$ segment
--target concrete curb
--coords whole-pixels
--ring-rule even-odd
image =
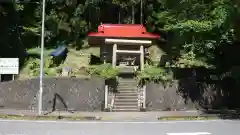
[[[79,116],[73,116],[75,117],[71,116],[70,117],[62,116],[29,116],[23,115],[25,116],[19,115],[0,115],[0,119],[4,119],[17,120],[63,120],[78,121],[83,121],[84,119],[84,121],[88,120],[86,121],[93,120],[101,120],[101,118],[99,117],[95,117]]]
[[[50,112],[44,112],[45,115],[37,116],[37,112],[35,111],[23,110],[1,109],[0,110],[0,118],[5,119],[19,119],[46,120],[104,120],[102,121],[117,120],[121,121],[124,120],[141,120],[146,121],[167,120],[197,120],[228,119],[240,119],[240,115],[238,113],[234,112],[230,114],[229,112],[221,113],[223,114],[217,113],[211,113],[207,114],[206,112],[200,111],[172,111],[150,112],[70,112],[62,111],[54,112],[48,113]]]

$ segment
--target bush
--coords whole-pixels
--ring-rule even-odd
[[[145,70],[139,71],[137,71],[136,74],[137,79],[141,81],[142,80],[149,82],[162,82],[164,83],[168,82],[172,82],[173,78],[173,73],[169,70],[160,67],[147,65],[144,69]]]
[[[45,76],[56,76],[61,73],[61,69],[60,67],[56,67],[56,66],[53,62],[51,58],[52,57],[46,57],[44,60],[44,72]],[[27,63],[27,66],[26,67],[29,75],[32,76],[39,76],[40,74],[40,60],[38,59],[29,59]]]
[[[116,75],[117,77],[119,73],[119,69],[115,68],[113,68],[111,64],[103,64],[101,65],[93,65],[91,66],[87,69],[89,74],[92,75],[96,75],[101,77],[102,78],[107,79],[111,79],[116,77]]]

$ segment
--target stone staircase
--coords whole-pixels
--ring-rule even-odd
[[[117,93],[115,95],[114,103],[113,107],[113,111],[116,112],[123,111],[121,112],[127,111],[125,112],[134,111],[140,111],[138,105],[138,91],[137,87],[138,85],[136,80],[132,78],[121,78],[118,80],[118,84]]]

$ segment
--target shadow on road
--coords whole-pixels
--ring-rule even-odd
[[[221,119],[227,120],[225,119],[232,120],[239,120],[240,118],[240,114],[239,110],[210,110],[212,111],[207,110],[209,111],[204,111],[204,114],[209,115],[216,115]]]

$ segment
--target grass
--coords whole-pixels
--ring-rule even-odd
[[[100,56],[100,48],[98,47],[89,47],[87,48],[83,48],[79,50],[73,48],[69,48],[69,53],[68,51],[67,57],[63,63],[56,67],[54,66],[49,66],[51,67],[46,66],[44,70],[46,78],[47,77],[56,77],[60,75],[61,75],[61,69],[64,67],[70,67],[72,70],[72,76],[81,77],[85,77],[90,75],[86,72],[86,70],[89,66],[90,59],[90,55]],[[19,80],[22,80],[34,78],[39,75],[40,57],[41,48],[37,47],[38,48],[32,48],[27,50],[27,51],[31,58],[27,61],[24,67],[22,68],[18,77]],[[154,61],[158,64],[160,58],[159,56],[160,54],[164,54],[164,52],[156,46],[151,46],[149,49],[150,54],[150,59]],[[50,57],[49,54],[55,49],[45,49],[44,52],[44,59],[46,60],[45,65],[51,61],[49,61]],[[33,63],[37,68],[30,66],[33,66]]]
[[[36,48],[32,48],[27,50],[28,54],[32,54],[39,55],[40,57],[41,50],[42,49],[38,47]],[[44,51],[44,55],[47,56],[55,49],[45,49]]]
[[[97,56],[99,56],[100,51],[99,48],[88,48],[86,49],[82,49],[78,51],[73,49],[69,49],[69,52],[67,57],[64,63],[63,64],[64,67],[71,67],[73,71],[73,75],[77,77],[87,76],[88,75],[85,71],[85,69],[89,67],[90,57],[91,54]]]
[[[49,77],[55,77],[61,75],[58,73],[62,71],[59,71],[64,67],[68,67],[72,68],[73,76],[80,77],[84,77],[88,76],[88,75],[85,70],[89,65],[90,57],[91,54],[97,56],[101,55],[100,54],[100,49],[96,47],[91,47],[89,48],[84,48],[80,50],[69,48],[69,53],[68,51],[67,57],[63,63],[58,66],[50,66],[50,67],[46,64],[49,64],[50,57],[49,54],[55,49],[45,49],[44,51],[45,67],[44,71],[46,75],[44,76]],[[34,48],[27,50],[27,51],[30,57],[26,62],[24,66],[21,70],[18,79],[21,80],[22,80],[34,78],[39,75],[40,57],[40,48]],[[35,65],[36,67],[36,68],[34,67]]]
[[[101,120],[101,118],[100,117],[84,116],[29,116],[13,115],[0,115],[0,119],[4,119],[17,120],[67,120],[74,121],[89,120]]]
[[[158,120],[215,120],[220,118],[217,116],[171,116],[169,117],[158,117]]]

